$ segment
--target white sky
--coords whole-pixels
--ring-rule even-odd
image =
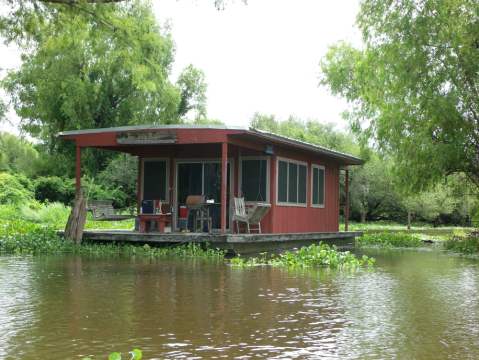
[[[274,114],[281,120],[293,114],[301,118],[336,123],[340,127],[347,127],[340,114],[347,108],[345,102],[330,95],[326,89],[318,87],[319,61],[330,45],[340,40],[345,40],[357,45],[361,43],[359,32],[354,24],[360,0],[248,0],[247,6],[239,0],[228,3],[225,10],[216,10],[212,0],[154,0],[154,11],[160,23],[169,21],[176,46],[176,54],[172,77],[174,81],[181,70],[190,63],[204,71],[208,85],[208,117],[219,119],[230,125],[247,126],[254,112]],[[19,65],[18,51],[0,46],[0,68],[11,68]],[[9,118],[13,126],[0,122],[0,130],[15,131],[16,115],[10,112]]]

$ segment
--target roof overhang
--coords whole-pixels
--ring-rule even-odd
[[[270,144],[308,153],[314,154],[338,161],[342,166],[353,165],[360,165],[365,162],[357,157],[320,146],[279,135],[251,128],[233,127],[218,125],[143,125],[139,126],[129,126],[106,128],[65,131],[57,135],[62,138],[76,141],[80,146],[91,147],[140,146],[174,144],[217,143],[231,139],[250,140],[257,143]]]

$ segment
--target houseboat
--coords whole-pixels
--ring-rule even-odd
[[[74,142],[76,146],[76,186],[78,191],[81,186],[81,159],[82,149],[93,148],[126,153],[138,157],[137,211],[140,218],[144,213],[144,207],[149,207],[148,213],[152,213],[151,205],[160,204],[160,209],[155,210],[165,221],[155,231],[158,240],[158,233],[169,232],[169,238],[186,239],[179,235],[208,234],[210,239],[216,237],[233,241],[268,239],[313,239],[354,237],[357,233],[339,232],[340,196],[340,172],[344,170],[346,187],[345,220],[347,225],[349,210],[348,168],[353,165],[360,165],[364,162],[357,157],[301,141],[255,129],[224,126],[166,125],[146,125],[66,131],[59,134],[60,138]],[[260,231],[246,228],[238,215],[238,207],[245,206],[247,216],[249,208],[263,208],[259,221]],[[200,200],[193,204],[192,209],[204,208],[208,210],[207,216],[201,215],[199,220],[208,220],[198,228],[182,221],[193,197]],[[101,232],[86,235],[96,239],[107,238]],[[146,233],[149,227],[144,227],[138,233]],[[110,238],[114,239],[115,233],[110,231]],[[145,236],[154,236],[152,231]]]

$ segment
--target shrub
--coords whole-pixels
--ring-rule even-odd
[[[35,180],[34,184],[35,198],[40,201],[45,202],[60,202],[64,204],[69,204],[74,199],[75,191],[72,181],[55,176],[51,176],[47,177],[40,177]]]
[[[0,172],[0,204],[6,204],[17,205],[23,203],[32,199],[33,195],[32,191],[28,187],[29,184],[27,179],[23,176],[17,176],[4,172]]]
[[[360,237],[356,238],[356,244],[359,246],[370,246],[393,247],[418,247],[422,245],[422,241],[417,235],[404,232],[384,232],[380,233],[368,233],[364,234]]]

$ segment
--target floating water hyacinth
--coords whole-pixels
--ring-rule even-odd
[[[230,260],[231,265],[241,267],[246,267],[266,265],[272,266],[301,268],[310,267],[348,268],[366,267],[373,266],[376,260],[365,255],[358,257],[348,251],[339,251],[336,247],[323,243],[303,247],[296,251],[287,251],[281,254],[268,257],[264,253],[259,257],[242,258],[241,255]]]

